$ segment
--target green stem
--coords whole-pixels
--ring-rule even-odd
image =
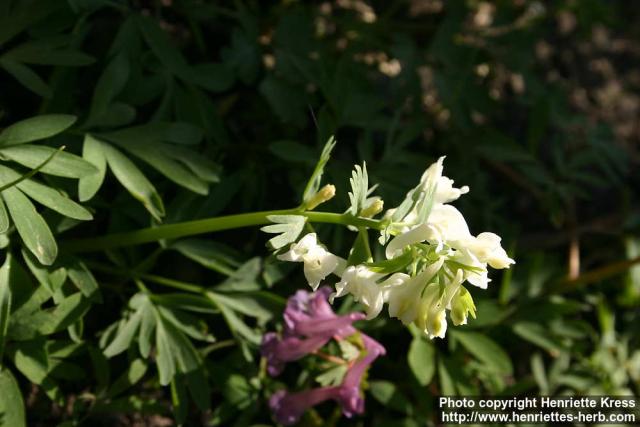
[[[272,223],[266,217],[273,215],[299,215],[307,217],[309,222],[340,224],[346,226],[367,227],[379,230],[383,227],[382,221],[357,217],[347,214],[341,214],[326,212],[304,212],[297,209],[286,209],[231,215],[157,226],[126,232],[116,233],[92,238],[74,239],[62,242],[61,246],[68,252],[89,252],[128,246],[168,239],[173,239],[213,232],[267,224]]]

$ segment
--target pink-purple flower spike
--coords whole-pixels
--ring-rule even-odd
[[[313,293],[300,290],[289,299],[284,313],[285,329],[281,339],[274,333],[264,334],[261,350],[262,355],[267,359],[267,368],[270,375],[275,376],[281,373],[286,362],[297,360],[304,356],[315,352],[328,343],[332,338],[340,340],[358,333],[365,349],[356,360],[351,362],[341,385],[335,386],[314,388],[292,393],[282,390],[277,391],[270,399],[269,404],[276,420],[283,425],[292,425],[299,421],[304,412],[313,406],[328,400],[333,400],[341,405],[343,414],[348,417],[364,412],[364,401],[361,385],[363,375],[377,357],[385,354],[385,349],[381,344],[356,329],[352,325],[354,321],[364,319],[364,313],[353,313],[342,316],[336,315],[327,301],[331,291],[329,287],[324,287]]]

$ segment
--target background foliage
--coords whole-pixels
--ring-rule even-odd
[[[453,0],[282,2],[175,0],[5,0],[0,3],[0,243],[4,259],[0,279],[0,425],[20,426],[26,412],[28,425],[253,425],[272,423],[265,401],[278,384],[266,376],[256,349],[263,332],[276,326],[286,297],[306,283],[300,271],[273,261],[264,245],[268,237],[256,228],[96,252],[64,246],[71,239],[233,213],[295,206],[324,143],[335,133],[338,143],[325,178],[338,188],[338,197],[326,208],[341,211],[348,204],[348,179],[352,164],[366,160],[369,178],[390,207],[399,201],[433,160],[446,153],[446,174],[472,190],[458,205],[474,229],[498,232],[518,264],[501,276],[496,274],[488,292],[475,293],[479,318],[433,342],[391,320],[380,319],[360,326],[388,347],[389,354],[376,363],[370,375],[366,415],[354,420],[337,419],[328,404],[304,421],[308,424],[422,426],[437,423],[433,397],[444,394],[637,394],[640,390],[639,307],[640,297],[638,175],[640,131],[638,9],[624,1]],[[326,226],[317,229],[330,248],[348,248],[354,238],[349,230]],[[309,360],[278,381],[301,386],[323,365]]]

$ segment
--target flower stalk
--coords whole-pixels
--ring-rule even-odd
[[[237,214],[156,226],[132,231],[117,233],[91,238],[73,239],[62,242],[61,246],[68,252],[92,252],[153,242],[166,239],[173,239],[208,233],[254,226],[270,224],[269,216],[278,215],[297,215],[306,217],[309,222],[318,223],[327,223],[358,227],[367,227],[378,230],[383,228],[382,221],[373,219],[357,217],[347,214],[342,214],[327,212],[304,211],[297,208],[292,209],[265,211],[241,214]]]

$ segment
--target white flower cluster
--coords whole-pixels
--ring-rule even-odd
[[[289,251],[277,257],[282,260],[303,262],[305,275],[314,291],[321,281],[333,273],[342,279],[335,284],[336,292],[334,298],[350,294],[365,307],[369,319],[379,315],[386,301],[390,316],[398,318],[406,325],[413,323],[430,337],[444,337],[447,327],[446,311],[450,310],[450,317],[454,325],[466,324],[468,315],[475,317],[475,306],[471,295],[462,284],[466,282],[484,289],[489,282],[487,266],[498,269],[508,268],[514,262],[500,245],[501,238],[494,233],[485,232],[473,237],[462,214],[450,203],[469,191],[468,187],[455,188],[452,180],[442,175],[444,156],[425,171],[418,186],[409,192],[401,205],[386,212],[383,221],[386,226],[379,241],[386,245],[385,252],[387,260],[378,263],[370,262],[346,267],[346,261],[328,251],[318,243],[315,233],[307,234],[297,243],[292,244]]]

